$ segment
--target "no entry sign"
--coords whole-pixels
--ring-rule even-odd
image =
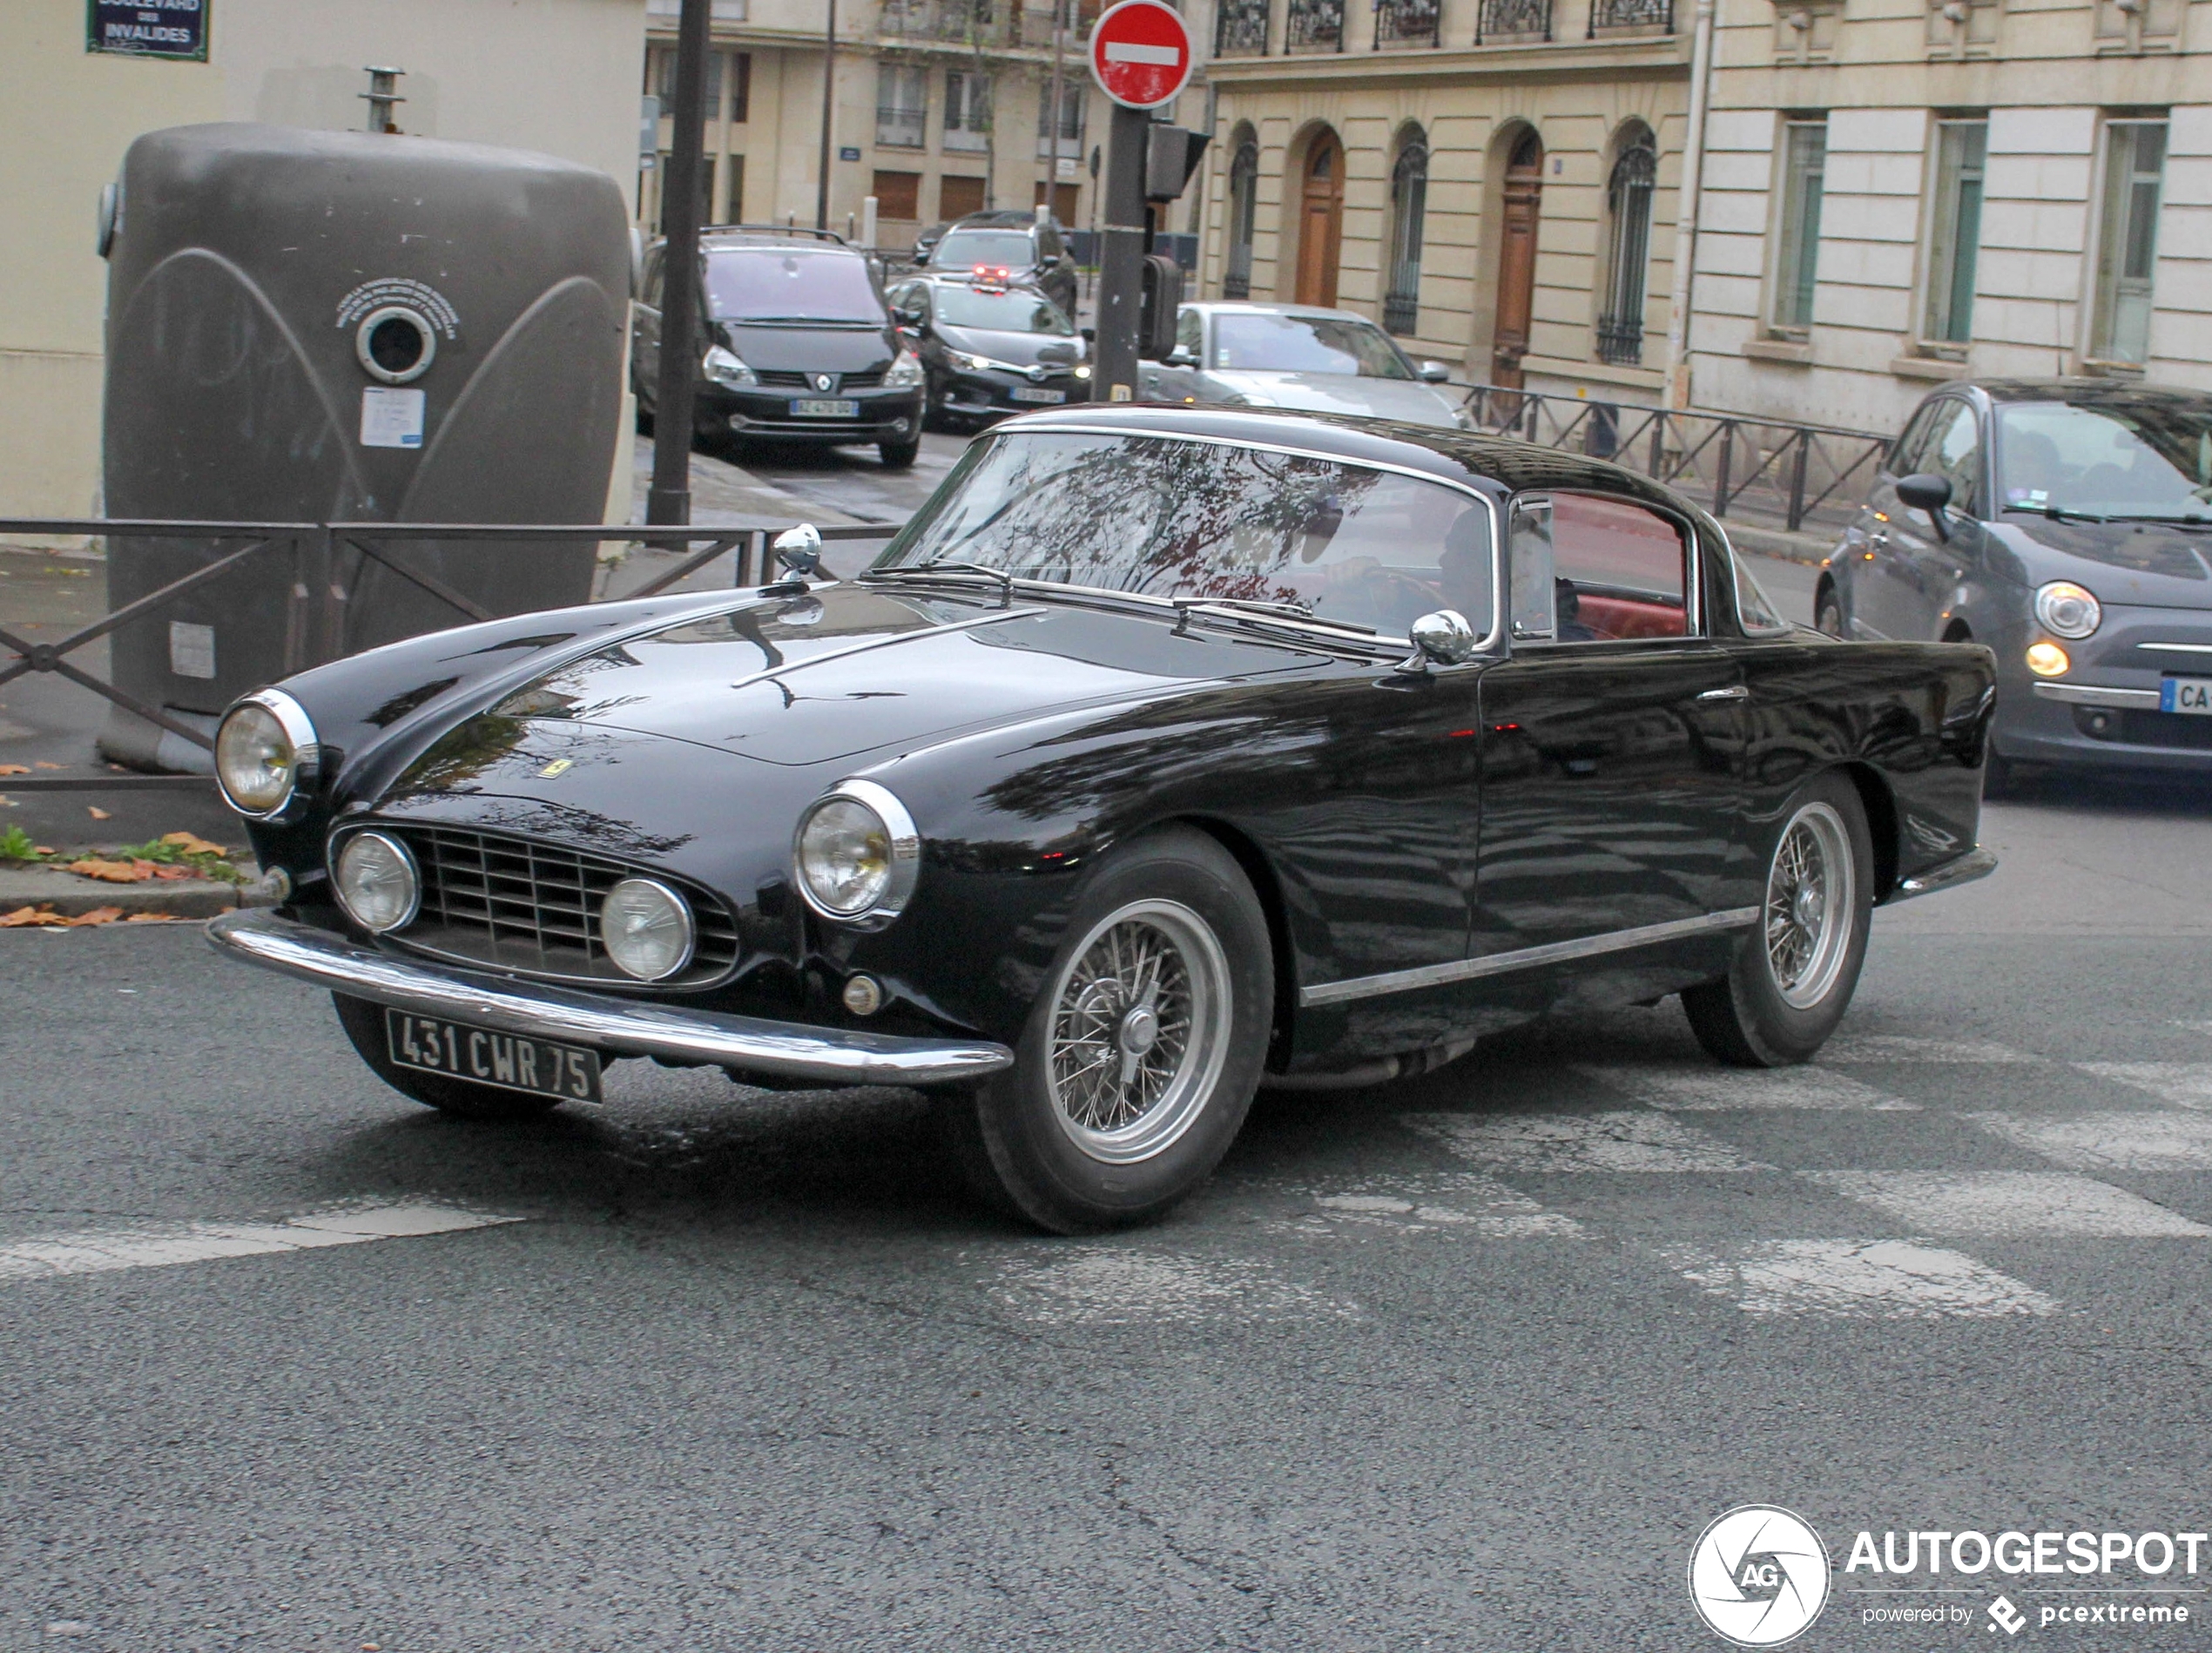
[[[1181,16],[1160,0],[1122,0],[1102,14],[1092,32],[1089,54],[1093,77],[1109,98],[1128,108],[1149,109],[1168,103],[1184,87],[1193,69],[1193,53],[1189,32]]]

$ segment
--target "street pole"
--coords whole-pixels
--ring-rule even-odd
[[[1143,258],[1149,246],[1144,172],[1150,112],[1112,102],[1104,186],[1104,219],[1094,351],[1096,381],[1109,401],[1133,401],[1137,382],[1137,335],[1142,298]]]
[[[652,480],[646,502],[648,523],[683,525],[690,523],[689,470],[698,344],[700,184],[703,115],[711,0],[681,0],[671,156],[663,185],[665,234]]]
[[[1678,213],[1673,257],[1673,279],[1662,389],[1663,407],[1674,411],[1688,408],[1691,392],[1688,346],[1694,273],[1695,245],[1699,213],[1706,118],[1709,106],[1716,0],[1697,0],[1695,15],[1687,130],[1678,194]]]
[[[1049,207],[1055,200],[1066,91],[1063,69],[1067,14],[1070,0],[1054,0],[1053,57],[1050,81],[1049,157],[1046,164],[1042,201]]]
[[[826,231],[828,226],[830,175],[833,151],[833,95],[837,0],[828,0],[825,44],[826,47],[816,228]]]

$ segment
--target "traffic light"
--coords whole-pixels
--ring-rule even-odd
[[[1142,296],[1139,315],[1137,354],[1141,359],[1157,361],[1164,358],[1174,347],[1183,288],[1182,269],[1173,258],[1157,253],[1145,255],[1142,266]]]
[[[1155,122],[1147,132],[1145,179],[1145,199],[1154,202],[1172,201],[1182,195],[1210,140],[1209,134]]]

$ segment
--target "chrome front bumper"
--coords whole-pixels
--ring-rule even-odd
[[[1988,876],[1999,865],[1995,853],[1985,848],[1977,847],[1925,871],[1902,880],[1891,898],[1892,902],[1952,888]]]
[[[1012,1065],[1014,1053],[1003,1045],[983,1041],[917,1038],[819,1028],[711,1011],[671,1009],[399,958],[262,909],[239,909],[209,923],[210,946],[225,956],[374,1002],[514,1034],[596,1047],[615,1056],[658,1056],[826,1085],[928,1085],[978,1079]]]

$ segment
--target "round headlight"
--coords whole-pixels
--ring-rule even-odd
[[[415,916],[420,897],[420,882],[413,856],[401,841],[379,832],[362,832],[349,837],[341,849],[334,872],[334,882],[339,903],[354,921],[374,934],[402,928]]]
[[[311,778],[317,752],[315,732],[303,708],[288,696],[271,689],[239,701],[224,718],[217,734],[213,761],[219,786],[231,806],[246,816],[263,820],[279,814],[293,798],[301,781]]]
[[[603,901],[599,922],[600,936],[610,959],[624,972],[641,981],[660,981],[680,971],[691,959],[695,936],[693,921],[686,902],[676,891],[654,880],[631,877],[617,883]]]
[[[2096,631],[2101,624],[2101,609],[2097,598],[2085,588],[2070,581],[2055,581],[2042,585],[2034,598],[2034,611],[2040,624],[2058,637],[2071,639],[2087,638]]]
[[[847,780],[814,804],[801,820],[794,855],[801,892],[816,911],[831,919],[887,923],[904,909],[919,872],[920,840],[912,818],[888,789],[866,780]]]

